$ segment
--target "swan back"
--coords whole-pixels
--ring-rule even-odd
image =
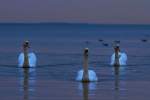
[[[89,80],[90,81],[97,81],[98,79],[95,72],[92,70],[88,70]],[[83,70],[79,70],[81,71],[78,71],[76,79],[78,81],[82,81],[83,77]]]
[[[124,53],[119,52],[119,57],[120,55],[119,60],[120,65],[126,65],[127,59],[127,55],[128,54]],[[109,64],[114,65],[115,61],[115,52],[111,57],[111,63]]]
[[[29,65],[31,67],[35,67],[36,65],[36,59],[37,61],[36,56],[32,51],[32,53],[28,53]],[[23,67],[24,61],[24,53],[20,53],[19,57],[18,58],[18,65],[19,67]]]

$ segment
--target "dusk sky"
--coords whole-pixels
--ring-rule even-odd
[[[86,23],[108,23],[113,24],[111,23],[116,23],[123,24],[121,23],[130,24],[150,24],[150,0],[0,0],[0,22],[65,22]]]

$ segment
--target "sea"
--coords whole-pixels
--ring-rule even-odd
[[[150,25],[132,24],[97,24],[75,23],[0,23],[0,99],[3,100],[67,100],[149,100],[150,96]],[[97,82],[81,83],[83,82],[76,81],[77,72],[83,68],[83,52],[85,48],[89,48],[89,69],[93,70],[97,74],[98,80]],[[18,57],[22,50],[22,43],[27,40],[30,42],[30,52],[35,52],[37,59],[37,67],[25,68],[18,67]],[[128,57],[127,65],[123,66],[115,67],[110,65],[111,55],[114,53],[113,46],[114,41],[120,41],[120,46],[121,52],[125,52]]]

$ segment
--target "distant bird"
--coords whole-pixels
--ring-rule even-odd
[[[102,43],[102,45],[106,47],[110,45],[109,44],[104,42],[104,40],[100,39],[97,40]]]
[[[34,67],[36,66],[36,55],[32,52],[29,53],[28,50],[30,48],[29,43],[29,41],[25,41],[23,44],[23,52],[21,53],[20,54],[18,58],[18,66],[21,67],[25,68]]]
[[[106,47],[109,46],[109,45],[110,44],[106,43],[101,44]]]
[[[85,48],[84,53],[84,58],[83,65],[83,69],[79,71],[78,71],[76,79],[77,81],[86,82],[97,81],[98,79],[95,72],[92,70],[88,70],[88,48]]]
[[[141,39],[142,42],[147,42],[149,40],[145,39]]]
[[[114,51],[115,51],[113,55],[111,57],[111,63],[110,64],[115,66],[126,65],[127,60],[127,56],[126,53],[121,53],[120,50],[119,44],[117,44],[115,43],[114,47]]]
[[[118,40],[113,41],[116,43],[120,43],[120,41]]]
[[[103,42],[105,40],[99,39],[98,40],[99,42]]]

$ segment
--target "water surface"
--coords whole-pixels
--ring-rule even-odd
[[[150,25],[99,25],[77,24],[50,24],[0,24],[0,46],[1,44],[0,53],[0,98],[3,100],[7,100],[11,99],[18,100],[101,100],[139,100],[143,99],[145,100],[149,100],[150,80],[150,76],[149,74],[150,70],[149,65],[150,67],[150,41],[142,42],[141,39],[150,39]],[[31,51],[34,51],[36,54],[38,59],[38,63],[36,68],[25,68],[25,69],[17,67],[17,58],[20,52],[22,52],[22,42],[27,39],[31,41]],[[76,76],[78,71],[82,69],[83,49],[88,46],[90,52],[89,59],[89,68],[93,70],[97,73],[98,78],[98,82],[86,83],[82,83],[75,81]],[[128,57],[128,65],[126,66],[114,67],[109,65],[110,61],[110,57],[113,53],[112,42],[115,40],[121,40],[121,51],[127,53]],[[108,46],[104,46],[103,43],[108,43]],[[105,41],[100,42],[99,39],[103,39]]]

